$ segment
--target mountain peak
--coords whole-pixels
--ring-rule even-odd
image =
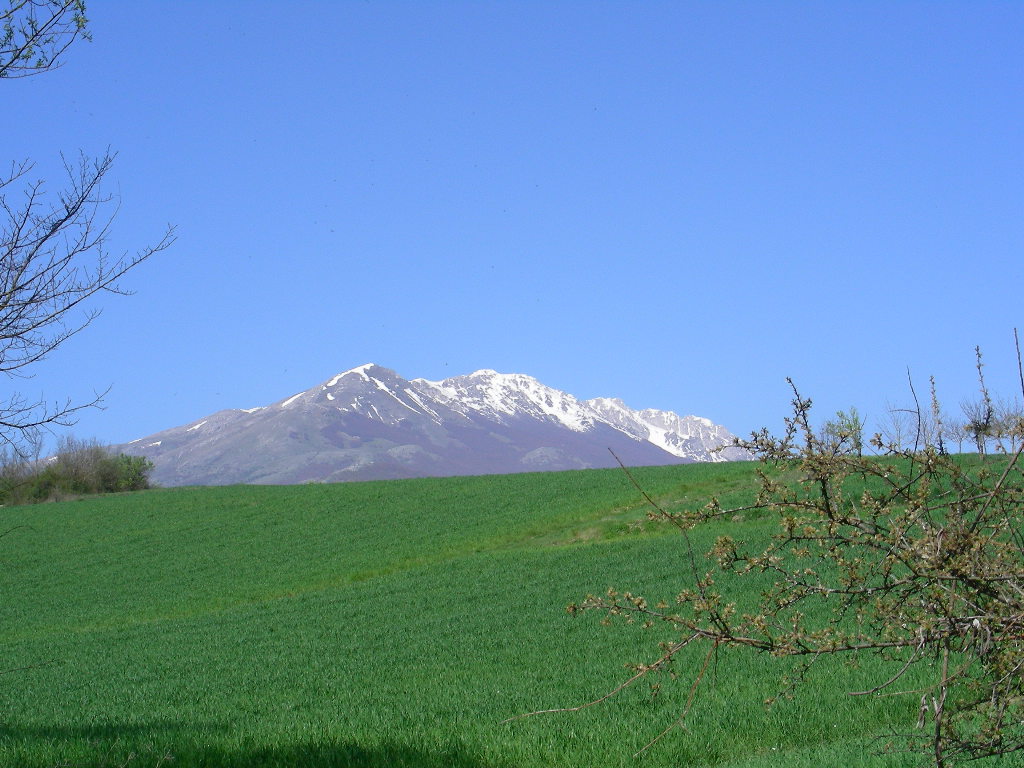
[[[371,362],[350,369],[337,374],[324,385],[328,387],[333,387],[343,378],[350,375],[355,375],[367,381],[373,378],[393,378],[398,375],[392,370]]]

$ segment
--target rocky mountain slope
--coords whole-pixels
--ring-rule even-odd
[[[621,400],[604,398],[582,401],[525,375],[484,370],[435,382],[422,379],[407,380],[388,369],[370,363],[339,374],[317,386],[260,409],[228,410],[116,447],[119,451],[148,457],[155,463],[153,481],[165,485],[256,483],[290,483],[519,472],[615,466],[612,450],[625,464],[634,466],[705,461],[743,460],[750,457],[740,449],[728,447],[733,434],[706,419],[663,411],[629,409]]]

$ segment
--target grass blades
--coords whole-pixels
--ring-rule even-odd
[[[2,578],[0,637],[6,669],[29,668],[0,675],[0,765],[48,768],[55,766],[452,766],[470,768],[525,766],[901,766],[915,763],[904,755],[875,755],[878,737],[917,718],[914,697],[849,697],[843,691],[866,688],[882,674],[871,657],[854,669],[837,660],[822,662],[797,698],[765,707],[783,672],[779,660],[739,653],[721,653],[709,671],[688,722],[637,758],[632,756],[679,715],[689,687],[665,685],[655,699],[645,684],[583,711],[501,721],[534,710],[578,705],[602,695],[629,676],[623,663],[652,660],[660,630],[600,626],[600,616],[567,616],[565,605],[611,587],[669,597],[689,579],[681,539],[663,527],[635,525],[647,512],[624,474],[614,470],[331,485],[176,489],[0,511]],[[739,499],[755,492],[754,464],[655,467],[635,471],[644,488],[667,504],[703,504],[712,493]],[[772,522],[753,519],[722,522],[767,536]],[[720,530],[694,534],[696,551],[706,551]],[[703,663],[699,650],[681,667]]]

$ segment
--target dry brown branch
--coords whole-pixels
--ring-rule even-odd
[[[653,606],[642,596],[610,589],[605,597],[588,597],[570,612],[601,610],[608,620],[641,618],[645,626],[666,624],[680,639],[612,692],[581,706],[547,711],[573,712],[600,703],[649,673],[664,672],[681,649],[700,642],[709,643],[703,665],[692,675],[684,711],[641,750],[647,749],[688,718],[709,661],[720,647],[734,647],[801,661],[787,690],[797,687],[809,668],[826,656],[875,652],[895,668],[874,686],[850,695],[920,695],[920,728],[930,723],[927,736],[907,734],[941,768],[961,758],[1008,754],[1024,749],[1024,500],[1023,442],[1011,453],[974,459],[949,455],[942,441],[943,421],[934,382],[931,388],[931,420],[926,424],[911,382],[917,421],[915,445],[873,443],[886,451],[885,457],[864,457],[842,449],[834,433],[810,429],[810,403],[793,386],[793,409],[782,438],[773,438],[763,430],[738,445],[758,454],[766,466],[760,474],[762,485],[754,509],[776,516],[780,530],[767,546],[753,546],[722,535],[708,554],[698,557],[691,544],[689,530],[730,516],[714,499],[701,511],[672,512],[649,496],[626,467],[622,469],[657,518],[672,522],[684,536],[690,582],[671,600]],[[776,580],[761,596],[724,592],[718,584],[737,584],[746,573],[770,573]],[[977,351],[981,396],[975,434],[984,440],[990,434],[992,404]],[[888,690],[914,670],[931,679],[914,690]],[[795,469],[800,483],[782,483],[777,467]],[[1018,365],[1024,394],[1024,373],[1018,345]]]
[[[577,706],[533,711],[502,720],[500,724],[504,724],[518,720],[542,714],[565,713],[578,712],[606,701],[644,677],[660,664],[669,660],[680,650],[688,644],[694,637],[675,644],[657,661],[650,665],[643,666],[632,676],[601,697]]]
[[[702,666],[693,681],[683,710],[676,720],[634,754],[633,758],[637,757],[655,744],[675,727],[685,727],[685,720],[692,708],[698,688],[717,649],[717,645],[713,643],[706,653]]]

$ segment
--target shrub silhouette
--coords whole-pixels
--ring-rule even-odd
[[[68,438],[62,441],[55,455],[49,458],[30,462],[7,459],[0,468],[0,504],[25,504],[65,499],[69,497],[146,489],[150,487],[149,475],[153,468],[153,463],[144,457],[115,454],[95,441],[85,441]]]

